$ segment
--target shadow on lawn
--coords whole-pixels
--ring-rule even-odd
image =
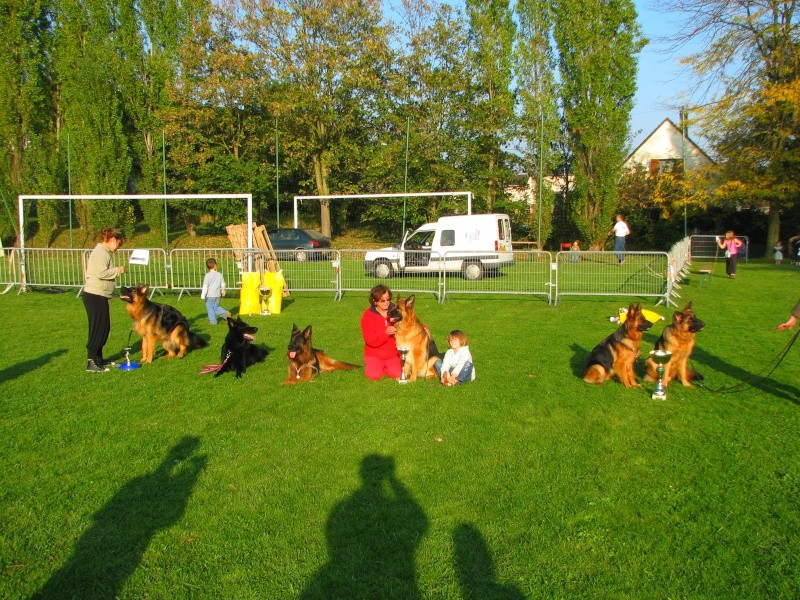
[[[393,457],[372,454],[363,458],[361,465],[362,486],[351,495],[337,504],[330,513],[324,530],[328,544],[329,560],[314,576],[300,597],[302,600],[317,599],[343,599],[372,598],[413,600],[422,597],[418,588],[414,554],[429,526],[425,513],[404,485],[396,477]]]
[[[478,598],[484,600],[524,600],[525,596],[516,586],[498,583],[494,565],[489,549],[481,533],[472,523],[460,523],[453,533],[455,560],[455,569],[457,573],[463,598]]]
[[[45,365],[53,359],[67,352],[67,350],[62,348],[43,355],[34,359],[18,363],[0,371],[0,383],[12,380]]]
[[[789,400],[796,404],[800,404],[800,389],[793,386],[781,383],[769,378],[763,378],[760,372],[771,364],[765,355],[764,361],[754,360],[752,372],[730,364],[696,345],[692,355],[692,359],[731,378],[721,389],[712,391],[723,391],[734,386],[742,384],[748,384],[754,388],[778,397]]]
[[[186,436],[169,451],[160,465],[150,473],[134,478],[116,493],[93,517],[93,524],[76,543],[74,554],[67,562],[32,598],[87,598],[110,599],[118,597],[125,582],[138,566],[144,552],[155,534],[177,522],[182,516],[200,472],[206,467],[206,455],[193,456],[200,443],[200,438]]]

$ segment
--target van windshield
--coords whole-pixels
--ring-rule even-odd
[[[435,231],[417,231],[408,238],[405,245],[405,249],[430,249],[432,245]]]

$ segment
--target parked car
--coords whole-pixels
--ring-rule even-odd
[[[291,228],[275,228],[267,231],[270,242],[275,251],[280,251],[278,259],[293,259],[298,261],[315,260],[326,260],[330,257],[330,252],[317,252],[317,250],[331,248],[331,240],[318,231],[309,229]],[[285,252],[289,250],[295,251],[293,253]]]

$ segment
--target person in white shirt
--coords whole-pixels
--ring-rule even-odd
[[[210,324],[216,325],[219,317],[226,318],[232,316],[229,312],[220,306],[221,297],[225,297],[225,281],[223,276],[217,269],[217,261],[213,258],[209,258],[206,262],[208,271],[204,278],[202,286],[201,297],[205,301],[207,313]]]
[[[626,236],[630,234],[630,230],[627,224],[624,220],[622,214],[617,214],[616,218],[616,222],[609,234],[615,234],[615,242],[614,251],[617,252],[618,263],[621,265],[625,262],[624,257],[621,253],[625,251],[625,246]]]
[[[448,344],[450,348],[445,354],[444,359],[437,360],[434,366],[442,384],[447,386],[474,381],[476,377],[476,372],[473,363],[467,337],[461,330],[453,330],[448,337]]]

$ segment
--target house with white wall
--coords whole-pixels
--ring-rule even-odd
[[[654,175],[660,173],[679,173],[684,171],[684,165],[686,170],[695,170],[715,163],[688,135],[684,135],[680,127],[667,117],[661,123],[628,157],[624,163],[625,167],[632,169],[638,164],[644,166],[649,174]]]

